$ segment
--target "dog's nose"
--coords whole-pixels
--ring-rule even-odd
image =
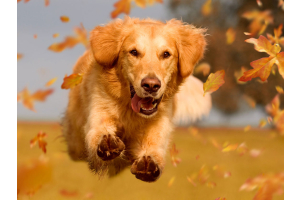
[[[155,77],[156,78],[154,78],[147,77],[143,79],[142,78],[141,85],[144,89],[146,91],[150,93],[156,92],[160,89],[161,85],[161,83],[159,79]]]

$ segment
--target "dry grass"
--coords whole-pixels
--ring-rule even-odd
[[[254,198],[255,192],[239,191],[239,187],[249,178],[254,177],[263,173],[273,172],[275,173],[283,171],[284,167],[284,156],[283,137],[271,130],[251,130],[246,133],[238,129],[199,129],[200,137],[192,136],[187,129],[181,128],[177,129],[173,135],[173,141],[179,151],[178,157],[182,158],[182,162],[175,168],[171,163],[170,155],[168,153],[166,169],[160,179],[154,183],[145,183],[135,178],[128,169],[124,171],[116,177],[99,180],[97,176],[92,174],[89,170],[86,163],[82,162],[73,162],[68,156],[66,152],[66,145],[61,137],[57,138],[61,133],[59,125],[57,124],[18,123],[18,165],[40,156],[43,152],[36,146],[31,149],[28,142],[41,130],[45,131],[48,135],[46,141],[48,142],[46,155],[49,159],[52,169],[52,180],[46,184],[31,197],[24,195],[20,195],[18,199],[41,199],[45,200],[50,199],[83,199],[87,193],[93,193],[92,199],[137,199],[141,200],[156,199],[190,199],[213,200],[219,197],[226,197],[227,200],[248,200]],[[212,145],[209,138],[214,138],[221,144],[227,141],[232,144],[245,142],[250,150],[254,148],[262,150],[262,154],[254,159],[248,154],[240,156],[235,152],[224,153]],[[208,167],[210,175],[209,180],[216,183],[216,187],[212,188],[203,185],[196,181],[197,187],[187,181],[187,176],[191,176],[199,171],[204,164]],[[225,179],[216,175],[212,168],[215,165],[220,165],[232,173],[231,177]],[[59,192],[64,189],[71,192],[75,190],[78,194],[72,197],[64,196]],[[171,187],[168,187],[168,182],[172,177],[176,177]],[[283,195],[274,195],[274,199],[283,199]],[[195,158],[199,155],[198,159]]]

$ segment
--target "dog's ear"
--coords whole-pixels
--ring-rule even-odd
[[[121,31],[123,23],[123,20],[119,19],[116,20],[110,23],[105,26],[97,26],[90,34],[90,42],[93,54],[96,60],[99,64],[104,66],[111,67],[114,65],[118,58],[119,53],[121,46]]]
[[[195,64],[202,58],[206,47],[206,43],[205,36],[206,29],[198,28],[197,28],[192,25],[184,24],[182,21],[173,19],[174,20],[170,20],[167,24],[169,24],[173,27],[175,27],[176,33],[175,38],[176,36],[176,44],[178,51],[179,56],[178,59],[178,66],[179,72],[183,79],[184,78],[190,76],[193,72]]]

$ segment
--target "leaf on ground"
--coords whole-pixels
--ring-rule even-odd
[[[39,101],[41,102],[45,101],[48,96],[53,93],[54,90],[52,89],[43,90],[39,90],[32,94],[31,95],[29,91],[26,86],[22,91],[17,94],[18,96],[18,101],[22,100],[22,102],[23,106],[33,111],[35,111],[34,107],[34,103],[35,101]]]
[[[176,166],[181,162],[181,159],[177,157],[177,156],[179,152],[179,151],[180,150],[176,149],[176,145],[174,144],[173,144],[171,149],[170,150],[170,155],[173,166],[177,167]]]
[[[261,156],[261,150],[257,149],[251,149],[249,152],[249,154],[250,156],[255,158],[259,156],[260,154]]]
[[[60,20],[65,23],[69,22],[69,17],[67,16],[62,16],[61,15]]]
[[[203,88],[204,92],[203,96],[205,96],[206,93],[209,92],[211,93],[219,89],[219,87],[223,85],[225,82],[224,80],[225,72],[224,70],[220,70],[215,73],[211,73],[208,77],[207,81],[203,84]]]
[[[188,183],[189,181],[192,185],[196,187],[196,182],[195,184],[194,180],[187,176]]]
[[[25,163],[18,165],[17,170],[17,191],[18,195],[27,195],[31,196],[35,194],[44,184],[49,182],[52,178],[52,168],[48,160],[42,157],[38,159],[31,160]]]
[[[226,40],[227,44],[232,44],[235,40],[236,35],[236,31],[232,28],[230,27],[226,32]]]
[[[246,132],[250,130],[251,128],[251,126],[250,125],[246,125],[248,126],[244,127],[244,132]]]
[[[36,144],[37,142],[39,146],[39,149],[40,147],[45,154],[46,152],[46,148],[47,142],[43,140],[45,139],[43,138],[47,137],[47,134],[44,132],[40,131],[31,141],[30,139],[30,148],[34,147]]]
[[[64,78],[64,81],[62,85],[61,86],[62,89],[68,89],[72,88],[81,83],[83,78],[83,74],[79,74],[81,73],[77,74],[71,74],[71,75]]]
[[[67,36],[63,42],[58,43],[54,43],[47,48],[50,50],[56,52],[60,52],[67,48],[72,48],[76,45],[80,43],[81,43],[87,48],[89,47],[89,43],[87,37],[87,32],[83,26],[82,23],[80,27],[76,27],[75,26],[74,31],[76,35],[77,36]]]
[[[17,53],[17,60],[21,59],[22,57],[23,59],[23,54]]]
[[[222,149],[222,152],[226,152],[235,151],[237,149],[238,145],[239,144],[231,144],[227,146]]]
[[[198,173],[198,179],[201,184],[202,184],[206,183],[208,179],[210,176],[208,168],[206,165],[202,165],[202,166]]]
[[[57,78],[58,77],[56,77],[52,79],[47,82],[45,86],[48,87],[52,85],[52,84],[56,82]]]
[[[238,146],[236,150],[239,155],[241,156],[247,153],[248,152],[248,148],[246,144],[247,143],[242,142],[244,143],[242,143]]]
[[[201,8],[201,12],[203,16],[207,16],[211,14],[212,10],[212,0],[207,0],[202,6]]]
[[[78,196],[78,191],[74,190],[75,191],[70,191],[65,189],[61,189],[60,192],[61,195],[65,197],[74,197]]]
[[[216,187],[216,183],[214,182],[210,182],[212,181],[206,183],[207,188],[208,187],[211,188],[215,188]]]
[[[262,34],[268,25],[269,24],[273,24],[273,20],[274,20],[270,10],[261,11],[255,10],[251,10],[253,11],[247,11],[242,14],[242,17],[247,19],[251,22],[249,26],[249,28],[251,35],[255,35],[259,33]]]
[[[284,92],[283,88],[279,86],[275,86],[276,89],[279,94],[284,94]]]
[[[203,63],[202,63],[196,66],[194,70],[194,74],[201,74],[202,72],[203,76],[207,76],[209,73],[211,68],[209,64],[205,62]]]
[[[171,178],[168,183],[168,187],[171,187],[173,185],[175,178],[175,176]]]

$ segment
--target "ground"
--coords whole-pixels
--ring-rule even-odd
[[[182,160],[176,167],[172,164],[170,153],[167,153],[167,163],[164,172],[158,181],[154,183],[146,183],[136,179],[127,168],[120,174],[112,178],[100,178],[89,170],[86,163],[72,161],[66,152],[66,144],[61,136],[61,130],[58,123],[30,123],[18,122],[18,169],[24,169],[24,162],[29,166],[33,159],[48,159],[46,168],[40,169],[37,179],[43,179],[43,185],[31,197],[23,194],[29,184],[30,179],[35,179],[29,176],[35,176],[35,171],[27,172],[25,177],[19,170],[18,187],[23,187],[19,194],[19,199],[43,200],[64,199],[103,199],[107,200],[122,199],[156,200],[165,199],[187,199],[214,200],[219,197],[224,197],[228,200],[252,200],[258,190],[248,191],[239,191],[240,186],[249,178],[253,178],[261,174],[284,172],[284,146],[283,137],[274,130],[262,129],[251,129],[245,133],[243,129],[212,128],[198,129],[178,128],[174,131],[171,145],[175,143],[179,153],[175,156]],[[31,148],[29,142],[41,130],[49,135],[44,139],[47,143],[45,157],[37,145]],[[222,145],[226,142],[233,144],[240,144],[245,142],[249,150],[243,155],[239,155],[237,151],[222,152]],[[261,154],[256,157],[248,153],[252,149],[260,150]],[[274,194],[273,199],[277,200],[283,199],[283,195]],[[203,179],[207,177],[207,181],[203,184],[199,181],[199,177]],[[217,165],[225,171],[212,170]],[[230,172],[229,177],[223,178],[224,172]],[[202,176],[199,176],[199,171],[204,165]],[[188,181],[189,177],[195,185]]]

